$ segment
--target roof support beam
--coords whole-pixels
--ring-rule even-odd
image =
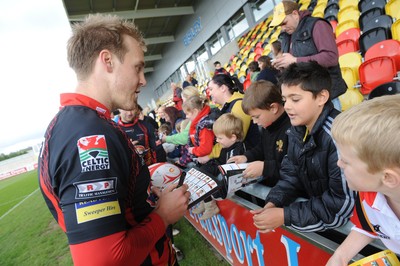
[[[124,11],[108,12],[104,13],[116,15],[123,18],[128,19],[154,18],[155,17],[164,17],[175,16],[190,15],[194,14],[194,10],[192,6],[187,6],[183,7],[160,8],[149,9],[135,10]],[[88,14],[82,14],[80,15],[70,15],[69,18],[70,22],[79,21],[83,21]]]
[[[162,55],[160,54],[155,54],[157,55],[153,55],[145,56],[144,58],[145,62],[154,61],[160,60],[162,59]]]
[[[148,45],[155,44],[166,43],[170,43],[175,41],[175,40],[174,36],[170,35],[166,36],[164,36],[149,38],[145,38],[145,44]]]
[[[152,71],[154,71],[154,67],[146,67],[148,68],[144,68],[144,73],[154,72]]]

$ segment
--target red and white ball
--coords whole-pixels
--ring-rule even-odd
[[[156,163],[149,166],[151,181],[152,186],[159,187],[157,188],[163,189],[170,183],[174,181],[180,177],[182,173],[182,169],[181,169],[173,164],[166,162],[162,162],[160,163]]]

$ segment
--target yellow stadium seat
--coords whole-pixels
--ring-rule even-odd
[[[400,41],[400,19],[397,20],[393,23],[391,27],[392,37],[394,39]]]
[[[359,80],[359,74],[358,69],[362,62],[362,55],[356,52],[351,52],[340,56],[339,59],[339,63],[341,68],[351,68],[354,73],[355,76],[357,81]]]
[[[358,104],[362,102],[364,99],[363,95],[361,94],[357,88],[348,88],[346,92],[338,97],[341,103],[342,109],[342,111],[345,111]]]
[[[339,0],[339,8],[342,9],[346,8],[350,6],[353,7],[358,10],[358,6],[359,0]]]
[[[243,77],[245,78],[246,76],[246,72],[244,71],[239,71],[238,76],[239,79]],[[245,66],[246,68],[247,70],[247,66]]]
[[[344,9],[340,9],[337,16],[338,20],[338,24],[340,24],[342,22],[349,20],[353,20],[357,22],[357,27],[359,27],[358,21],[360,16],[360,12],[358,9],[354,8],[351,6],[348,7]]]
[[[352,20],[347,20],[337,24],[335,31],[336,37],[337,37],[343,32],[349,29],[354,28],[359,28],[359,26],[358,21]]]
[[[247,68],[247,66],[248,65],[244,64],[240,67],[240,72],[246,72]]]
[[[324,16],[324,12],[327,4],[326,2],[322,2],[318,1],[318,3],[315,7],[312,13],[313,18],[314,17],[318,17],[323,18]]]
[[[385,10],[386,14],[391,16],[394,19],[399,20],[400,18],[400,1],[398,0],[390,0],[385,6]]]
[[[265,45],[262,55],[264,56],[268,56],[270,54],[271,50],[271,46],[272,45],[268,44],[266,45]]]

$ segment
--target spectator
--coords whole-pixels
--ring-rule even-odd
[[[176,127],[176,123],[181,120],[184,119],[182,116],[181,112],[178,111],[177,108],[173,107],[174,106],[169,106],[164,109],[164,113],[165,121],[171,125],[172,130],[172,134],[176,134],[177,132]]]
[[[284,110],[281,92],[277,86],[267,81],[257,81],[251,85],[245,93],[242,103],[242,107],[245,113],[251,116],[254,122],[258,124],[262,129],[261,144],[245,152],[244,155],[236,156],[229,159],[229,162],[242,163],[250,162],[244,172],[244,178],[251,178],[263,176],[263,183],[268,186],[272,187],[277,183],[280,178],[279,170],[283,159],[287,152],[288,140],[286,132],[290,125],[290,121],[288,116]]]
[[[189,131],[189,145],[188,152],[196,157],[200,157],[205,156],[211,153],[214,142],[214,134],[212,130],[212,124],[216,121],[211,119],[208,115],[210,114],[210,108],[208,104],[206,104],[205,99],[199,96],[193,96],[184,102],[183,109],[187,118],[191,120],[191,123]]]
[[[147,84],[144,75],[144,53],[146,49],[142,35],[133,23],[111,15],[88,15],[84,22],[72,25],[73,33],[68,42],[68,51],[67,56],[69,64],[76,74],[78,82],[75,93],[61,94],[61,109],[48,127],[39,162],[39,184],[46,203],[53,216],[67,236],[71,254],[74,265],[173,265],[177,264],[172,244],[166,233],[166,228],[180,219],[186,213],[190,195],[186,185],[176,189],[176,185],[170,185],[161,192],[154,187],[153,191],[159,200],[154,201],[155,196],[150,194],[150,178],[147,166],[141,163],[132,144],[121,129],[110,120],[110,111],[118,109],[131,110],[135,108],[141,88]]]
[[[341,111],[341,105],[338,97],[346,92],[347,86],[342,77],[338,59],[338,51],[334,36],[332,32],[332,28],[329,22],[320,18],[312,17],[308,10],[303,11],[299,11],[299,7],[297,3],[285,0],[275,6],[274,11],[273,19],[270,26],[281,26],[281,33],[279,37],[281,41],[283,54],[279,57],[275,59],[272,65],[278,69],[286,68],[292,63],[300,62],[315,61],[327,68],[330,74],[332,87],[330,95],[336,109]]]
[[[273,57],[274,58],[278,58],[283,54],[282,51],[281,42],[278,40],[277,40],[271,43],[271,50]]]
[[[251,117],[245,114],[241,106],[241,102],[243,98],[243,94],[238,91],[242,91],[242,85],[236,77],[232,77],[228,75],[216,75],[211,80],[208,85],[213,102],[222,106],[221,114],[228,113],[233,113],[242,120],[243,124],[243,128],[245,137],[244,142],[247,148],[251,148],[259,144],[260,140],[260,133],[257,125],[251,122]],[[204,163],[212,158],[218,158],[220,154],[221,148],[220,144],[216,144],[213,149],[213,152],[208,156],[204,158],[199,158],[199,161]]]
[[[160,105],[157,110],[157,114],[159,123],[161,125],[165,123],[166,123],[165,118],[165,111],[164,113],[166,106],[162,105]]]
[[[171,84],[171,88],[173,93],[173,98],[174,106],[178,111],[182,111],[182,103],[183,103],[181,95],[182,91],[183,90],[179,87],[178,87],[176,83],[172,82]]]
[[[273,84],[277,85],[277,79],[278,71],[272,67],[270,57],[266,56],[260,56],[258,60],[258,63],[261,70],[257,77],[257,81],[263,80],[272,82]]]
[[[166,143],[171,143],[177,145],[186,145],[188,141],[190,122],[189,122],[183,130],[179,133],[170,136],[166,135],[163,136],[162,141],[163,143],[168,142]],[[199,95],[198,89],[192,86],[187,86],[182,92],[182,98],[183,102],[184,102],[189,98],[193,96]]]
[[[184,83],[183,81],[182,87],[183,89],[187,87],[188,86],[193,86],[192,82],[192,78],[190,74],[186,75],[186,77]]]
[[[191,82],[194,87],[197,87],[198,86],[198,82],[196,78],[196,74],[193,70],[190,75],[191,75]]]
[[[346,265],[365,246],[375,239],[380,239],[387,248],[400,255],[400,241],[399,236],[400,222],[400,140],[399,136],[400,114],[400,95],[389,95],[370,100],[353,107],[340,115],[333,121],[332,134],[340,153],[340,157],[337,163],[344,173],[350,188],[359,191],[353,215],[351,219],[354,225],[350,233],[344,241],[336,250],[326,265]]]
[[[233,156],[240,155],[244,153],[246,149],[244,143],[242,142],[243,138],[243,124],[241,119],[232,114],[228,113],[220,116],[215,122],[213,126],[213,131],[216,137],[216,141],[222,145],[222,149],[219,157],[208,162],[200,167],[200,170],[208,174],[212,178],[216,177],[219,173],[218,167],[221,165],[226,164],[229,158]],[[214,199],[210,196],[198,205],[199,206],[191,211],[195,214],[203,214],[198,220],[205,220],[210,218],[220,212],[219,208]]]
[[[332,122],[339,113],[329,100],[329,92],[331,80],[327,69],[314,62],[304,62],[290,65],[282,74],[281,79],[282,85],[281,87],[285,110],[289,116],[292,126],[288,131],[288,145],[287,154],[281,163],[280,180],[271,190],[266,199],[266,206],[262,209],[252,211],[254,224],[261,233],[266,233],[280,226],[285,225],[299,231],[307,232],[320,231],[336,228],[345,224],[348,220],[354,205],[354,193],[349,189],[340,169],[337,165],[338,156],[336,147],[331,137],[330,129]],[[295,201],[299,196],[305,197],[306,201]]]
[[[229,73],[224,69],[219,61],[215,61],[214,64],[215,69],[214,76],[221,74],[229,75]]]
[[[257,79],[258,73],[259,75],[260,69],[258,63],[256,61],[252,61],[248,66],[248,70],[250,75],[250,80],[251,82],[255,82]]]
[[[143,121],[148,124],[149,124],[153,127],[155,131],[158,130],[159,125],[158,124],[153,118],[148,115],[145,115],[141,106],[139,105],[138,104],[139,114],[139,120]]]

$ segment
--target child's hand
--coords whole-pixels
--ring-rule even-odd
[[[261,176],[262,176],[262,174],[264,166],[264,162],[262,161],[256,161],[248,164],[247,168],[243,171],[243,177],[246,178],[255,178]]]
[[[283,208],[278,208],[274,207],[276,208],[266,208],[252,212],[253,213],[254,213],[253,219],[255,227],[257,228],[260,233],[266,233],[273,232],[275,228],[282,226],[284,223],[284,213]]]
[[[189,153],[192,154],[194,153],[192,152],[194,148],[195,147],[189,147],[188,150]]]
[[[210,159],[210,158],[207,154],[206,156],[200,157],[197,158],[197,160],[200,164],[204,164],[208,162]]]
[[[237,164],[242,163],[246,163],[247,161],[247,157],[243,155],[236,155],[238,156],[234,156],[228,159],[227,162],[228,163],[235,163]]]

